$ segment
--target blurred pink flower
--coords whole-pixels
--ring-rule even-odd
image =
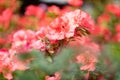
[[[116,33],[113,37],[112,40],[116,42],[120,42],[120,32]]]
[[[112,37],[112,40],[116,42],[120,42],[120,24],[116,24],[115,27],[116,34]]]
[[[115,31],[118,32],[120,32],[120,24],[117,24],[115,27]]]
[[[56,72],[54,76],[47,76],[46,75],[45,80],[60,80],[60,73]]]
[[[94,71],[95,69],[95,65],[98,61],[97,56],[99,55],[100,51],[99,45],[95,44],[97,43],[92,43],[90,42],[81,46],[85,48],[84,49],[82,52],[81,51],[79,55],[77,55],[76,60],[77,63],[81,63],[83,65],[80,67],[80,71],[81,70]]]
[[[90,39],[88,38],[90,37],[84,36],[80,37],[75,37],[73,41],[71,40],[68,45],[70,47],[74,48],[78,48],[82,45],[84,45],[88,43],[89,43]]]
[[[102,37],[105,41],[109,41],[111,38],[111,34],[112,34],[110,30],[109,31],[108,27],[105,27],[101,25],[96,25],[95,29],[92,33],[92,35],[97,36],[102,36]]]
[[[113,4],[108,4],[106,7],[106,11],[111,13],[115,15],[116,17],[120,18],[120,6]]]
[[[49,7],[48,8],[48,12],[50,12],[54,13],[58,15],[60,14],[60,8],[54,5]]]
[[[80,67],[80,71],[81,70],[94,71],[95,69],[95,65],[98,61],[96,55],[92,54],[91,53],[86,51],[87,52],[81,53],[76,57],[77,63],[81,63],[83,65]]]
[[[13,10],[10,8],[8,8],[4,10],[0,16],[0,24],[2,24],[3,28],[4,29],[8,29],[12,16],[12,14]]]
[[[4,38],[0,37],[0,44],[5,44],[6,40]]]
[[[109,15],[105,13],[101,15],[97,18],[98,24],[103,24],[110,21],[110,17],[111,19],[110,15]]]
[[[68,6],[64,6],[61,10],[61,14],[63,14],[74,10],[72,7]]]
[[[20,52],[25,52],[30,50],[31,48],[30,49],[30,44],[35,41],[35,33],[33,31],[29,30],[25,31],[24,30],[21,30],[17,31],[15,34],[14,32],[12,43],[12,48],[17,51]]]
[[[15,58],[15,54],[14,56],[13,53],[9,53],[13,51],[10,51],[10,52],[4,49],[1,49],[0,52],[0,65],[1,63],[0,68],[0,74],[1,72],[6,79],[11,80],[13,78],[12,73],[13,72],[16,70],[25,70],[28,68],[26,67],[25,67],[23,63],[16,59],[18,58]]]
[[[68,0],[68,4],[72,5],[73,6],[78,7],[82,5],[83,5],[83,0]]]
[[[94,71],[95,69],[95,63],[88,63],[90,64],[86,64],[80,67],[80,71],[81,70]]]
[[[38,18],[42,18],[44,14],[44,10],[43,12],[42,8],[38,7],[39,6],[30,5],[26,8],[25,15],[30,16],[34,16]]]

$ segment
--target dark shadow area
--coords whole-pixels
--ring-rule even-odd
[[[20,14],[24,14],[25,10],[28,5],[35,5],[46,4],[47,6],[56,5],[61,8],[66,5],[67,5],[67,3],[59,4],[61,3],[51,2],[53,3],[44,2],[40,0],[19,0],[23,3],[22,4],[20,8]]]

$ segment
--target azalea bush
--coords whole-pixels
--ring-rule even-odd
[[[22,2],[18,0],[0,0],[0,80],[119,80],[120,78],[120,67],[119,69],[120,63],[120,5],[111,0],[112,1],[105,0],[105,3],[101,0],[96,1],[94,0],[68,0],[66,5],[61,8],[56,5],[47,6],[46,4],[41,4],[40,6],[34,5],[28,5],[25,9],[24,14],[20,14],[20,7]]]

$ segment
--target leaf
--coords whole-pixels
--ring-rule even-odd
[[[30,66],[32,69],[37,68],[39,68],[39,70],[44,72],[48,74],[53,74],[58,71],[66,68],[68,65],[71,59],[74,54],[72,50],[68,49],[64,49],[61,53],[58,54],[53,57],[53,62],[51,63],[47,61],[49,60],[47,60],[45,55],[43,53],[39,52],[31,52],[36,58],[33,62],[32,60],[32,64],[30,64]]]
[[[103,56],[101,56],[104,61],[108,61],[107,62],[106,66],[107,65],[110,67],[108,69],[111,71],[115,71],[119,69],[120,63],[120,43],[111,42],[109,43],[105,45],[104,44],[103,50],[101,55]],[[106,64],[104,64],[104,65],[105,65]],[[106,69],[107,69],[107,68],[106,67]]]
[[[40,80],[39,77],[40,76],[42,75],[39,75],[39,76],[35,73],[36,72],[31,70],[27,70],[25,71],[20,73],[16,73],[14,80]]]

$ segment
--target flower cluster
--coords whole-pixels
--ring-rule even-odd
[[[12,79],[12,75],[10,74],[16,70],[24,70],[26,69],[23,63],[18,60],[17,61],[17,56],[14,56],[20,53],[26,53],[31,51],[34,49],[39,50],[48,55],[52,56],[60,52],[58,51],[63,47],[68,45],[71,40],[75,40],[78,36],[80,38],[84,35],[90,33],[94,30],[94,23],[89,14],[83,11],[78,9],[73,11],[73,10],[68,8],[67,6],[66,8],[59,10],[61,9],[56,6],[53,6],[49,7],[47,12],[45,12],[45,8],[40,7],[31,5],[26,8],[25,14],[23,17],[19,17],[19,16],[14,14],[13,15],[14,11],[10,9],[6,9],[2,12],[0,21],[2,26],[3,26],[3,31],[10,28],[9,25],[10,23],[11,25],[11,21],[13,18],[14,17],[16,22],[16,26],[20,26],[14,30],[16,31],[7,36],[11,40],[9,41],[10,45],[8,51],[2,51],[1,49],[1,60],[3,60],[2,63],[6,63],[1,66],[1,71],[4,75],[4,77],[8,79]],[[26,30],[22,28],[33,26],[37,29],[30,30],[30,28]],[[55,77],[52,77],[46,76],[46,80],[50,80]],[[58,80],[61,79],[57,77],[60,76],[56,72],[55,76],[58,78],[53,80]],[[6,75],[3,68],[5,68],[7,69],[9,73],[7,74]],[[16,66],[20,66],[20,68],[16,68]],[[88,70],[89,72],[89,68],[84,70]],[[8,66],[7,68],[4,66]],[[45,21],[45,23],[42,22]],[[6,15],[7,13],[7,17]],[[80,39],[79,41],[81,41]],[[20,64],[21,62],[21,66]]]
[[[13,72],[17,70],[26,70],[27,68],[22,61],[18,60],[17,56],[14,55],[14,51],[10,50],[8,51],[4,49],[1,49],[0,52],[0,65],[1,63],[0,68],[0,73],[2,73],[6,79],[7,78],[9,80],[11,80],[13,78],[12,73]]]
[[[87,73],[86,77],[90,80],[93,80],[90,78],[92,78],[91,74],[87,74],[89,73],[96,70],[96,66],[99,61],[99,59],[98,58],[103,47],[103,45],[105,45],[110,42],[114,42],[119,43],[120,41],[120,6],[112,4],[107,4],[104,9],[103,13],[98,16],[94,21],[88,13],[83,11],[79,9],[78,8],[83,5],[83,0],[68,0],[68,5],[64,6],[61,8],[55,5],[49,6],[48,6],[44,4],[40,4],[39,6],[31,5],[27,6],[23,15],[20,15],[18,11],[19,7],[19,1],[15,0],[1,0],[0,3],[0,65],[0,74],[5,78],[9,80],[11,80],[14,78],[13,73],[18,70],[25,72],[26,71],[30,71],[31,69],[31,64],[33,64],[36,57],[31,56],[30,52],[34,50],[40,51],[44,57],[45,56],[44,60],[49,62],[46,62],[40,63],[40,65],[45,64],[49,63],[55,65],[53,64],[58,64],[59,67],[60,60],[58,63],[54,63],[54,60],[58,60],[59,59],[55,59],[61,54],[61,51],[67,48],[73,49],[73,53],[74,55],[70,61],[67,61],[71,64],[72,63],[72,68],[75,65],[79,65],[79,67],[77,66],[77,68],[81,71],[86,71]],[[73,72],[69,74],[73,74],[77,69],[74,71],[71,70],[71,65],[70,66],[69,68],[68,65],[66,70],[59,69],[57,68],[49,73],[48,75],[49,69],[53,69],[51,67],[41,74],[40,75],[40,77],[44,75],[44,79],[47,80],[61,80],[64,74],[61,73],[72,71]],[[20,55],[30,55],[30,59],[24,60],[19,59]],[[75,74],[72,78],[72,79],[79,80],[84,80],[80,78],[75,79]],[[35,73],[39,75],[39,73],[43,72],[42,71],[41,69],[40,72],[35,69],[36,71]],[[96,72],[94,75],[97,76],[100,74]],[[102,79],[95,78],[95,79],[100,80]],[[36,63],[35,66],[36,68]]]
[[[89,15],[86,13],[80,10],[74,10],[76,11],[72,11],[64,14],[57,18],[53,21],[48,26],[44,27],[40,27],[38,31],[36,32],[35,32],[31,30],[19,30],[13,34],[12,46],[12,50],[13,49],[19,52],[24,51],[22,52],[30,51],[32,49],[37,49],[42,51],[51,50],[51,46],[53,48],[53,52],[54,50],[53,43],[54,45],[59,44],[61,44],[61,41],[63,41],[67,43],[69,42],[71,38],[75,38],[77,36],[81,36],[85,33],[79,30],[82,29],[90,32],[91,31],[94,29],[93,22]],[[57,47],[59,47],[58,45]]]
[[[97,19],[97,21],[95,29],[93,32],[93,35],[100,36],[101,36],[101,39],[102,37],[104,41],[110,41],[112,39],[114,41],[120,42],[119,41],[119,23],[120,25],[119,21],[120,17],[119,19],[120,11],[120,7],[116,5],[112,4],[108,4],[108,6],[107,4],[105,10]]]

